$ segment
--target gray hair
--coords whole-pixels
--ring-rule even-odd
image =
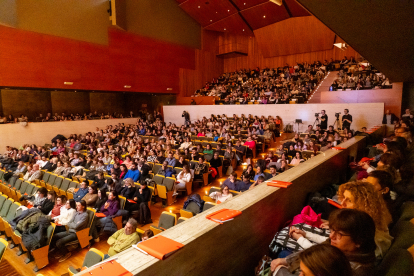
[[[138,226],[138,223],[134,218],[130,218],[127,223],[129,223],[135,230]]]

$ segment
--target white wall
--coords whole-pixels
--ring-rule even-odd
[[[365,126],[369,128],[376,125],[381,125],[384,112],[384,103],[353,103],[349,104],[294,104],[272,105],[199,105],[177,106],[163,106],[164,121],[174,123],[181,126],[185,120],[181,117],[183,110],[189,112],[191,121],[200,119],[204,116],[208,118],[213,114],[225,114],[228,116],[235,114],[239,116],[242,114],[248,115],[249,114],[261,116],[263,115],[280,116],[284,124],[293,124],[296,119],[302,119],[303,124],[298,127],[300,131],[306,130],[308,124],[314,124],[315,118],[314,114],[324,109],[328,116],[328,125],[333,125],[335,118],[335,112],[340,112],[343,116],[345,108],[349,109],[350,113],[353,117],[353,123],[350,127],[355,130],[359,130]],[[297,131],[297,123],[293,128]]]
[[[136,118],[126,118],[124,119],[114,119],[96,120],[78,121],[56,122],[48,122],[30,123],[25,127],[19,124],[8,124],[0,125],[0,153],[4,153],[4,151],[6,146],[19,147],[25,144],[30,144],[43,145],[46,143],[51,143],[51,139],[58,134],[61,134],[67,137],[71,134],[84,134],[90,131],[91,132],[96,130],[96,127],[104,128],[108,125],[113,125],[121,123],[130,124],[135,124],[137,120]]]

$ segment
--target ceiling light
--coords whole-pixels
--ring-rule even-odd
[[[73,82],[64,82],[64,85],[73,85]]]
[[[282,5],[282,0],[269,0],[272,2],[280,6]]]
[[[265,14],[263,17],[264,18],[266,18]]]
[[[243,31],[245,31],[244,28]]]
[[[223,29],[226,30],[226,28]]]
[[[200,8],[200,6],[197,7]]]
[[[246,3],[243,4],[246,5]]]
[[[124,88],[131,88],[131,86],[129,85],[124,85]]]
[[[227,11],[230,12],[230,10]]]
[[[344,43],[334,43],[334,47],[335,46],[344,51],[345,51],[346,48],[347,50],[347,45]]]
[[[212,20],[209,21],[212,22]]]

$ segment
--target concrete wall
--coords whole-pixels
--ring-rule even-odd
[[[137,119],[135,118],[130,118],[128,119],[117,119],[95,120],[79,121],[57,122],[34,123],[30,123],[26,126],[23,126],[18,123],[16,124],[10,124],[0,125],[1,136],[0,143],[0,153],[3,153],[6,146],[20,147],[24,144],[30,144],[43,145],[46,143],[50,143],[52,138],[59,134],[61,134],[67,137],[70,134],[83,134],[90,131],[95,131],[96,127],[104,128],[108,125],[114,125],[120,123],[131,124],[135,124]]]
[[[307,193],[319,190],[326,185],[334,183],[343,183],[347,170],[347,165],[351,158],[360,158],[365,146],[365,137],[356,137],[342,144],[346,149],[342,151],[330,150],[276,177],[277,180],[288,181],[293,183],[289,188],[285,189],[270,187],[265,184],[260,185],[254,189],[237,196],[190,219],[159,234],[184,244],[185,246],[177,252],[166,259],[161,261],[149,255],[145,255],[137,250],[132,248],[117,254],[118,262],[134,275],[199,275],[253,275],[255,266],[264,254],[268,254],[268,246],[277,230],[288,220],[300,212],[305,204]],[[221,225],[206,219],[205,216],[223,208],[228,208],[242,211],[242,214],[231,221]],[[89,275],[87,270],[80,274]]]
[[[376,125],[380,125],[382,122],[384,107],[384,103],[353,103],[349,104],[296,104],[274,105],[201,105],[179,106],[164,106],[164,118],[166,122],[172,122],[178,125],[182,125],[184,121],[181,115],[184,110],[189,112],[191,121],[202,119],[204,116],[209,117],[213,114],[225,114],[228,116],[245,114],[246,115],[251,114],[260,116],[263,115],[281,116],[284,125],[294,123],[295,119],[302,119],[303,123],[299,128],[300,132],[306,130],[307,125],[314,123],[315,119],[314,114],[324,109],[328,116],[328,125],[334,124],[335,118],[335,112],[340,112],[344,115],[344,109],[348,108],[353,119],[352,129],[359,130],[364,126],[369,127]],[[297,123],[293,128],[297,131]]]

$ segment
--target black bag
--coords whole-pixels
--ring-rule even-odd
[[[282,228],[279,232],[278,231],[269,246],[270,252],[270,256],[275,259],[282,250],[287,250],[295,252],[303,248],[297,243],[297,241],[292,238],[290,238],[289,234],[290,226]],[[303,223],[292,225],[297,228],[304,231],[309,232],[323,236],[328,238],[330,231],[327,229],[323,229],[308,225],[308,224]]]
[[[52,143],[57,141],[57,139],[58,139],[62,141],[68,140],[67,139],[67,138],[60,134],[58,134],[58,135],[54,137],[51,141],[52,141]]]

